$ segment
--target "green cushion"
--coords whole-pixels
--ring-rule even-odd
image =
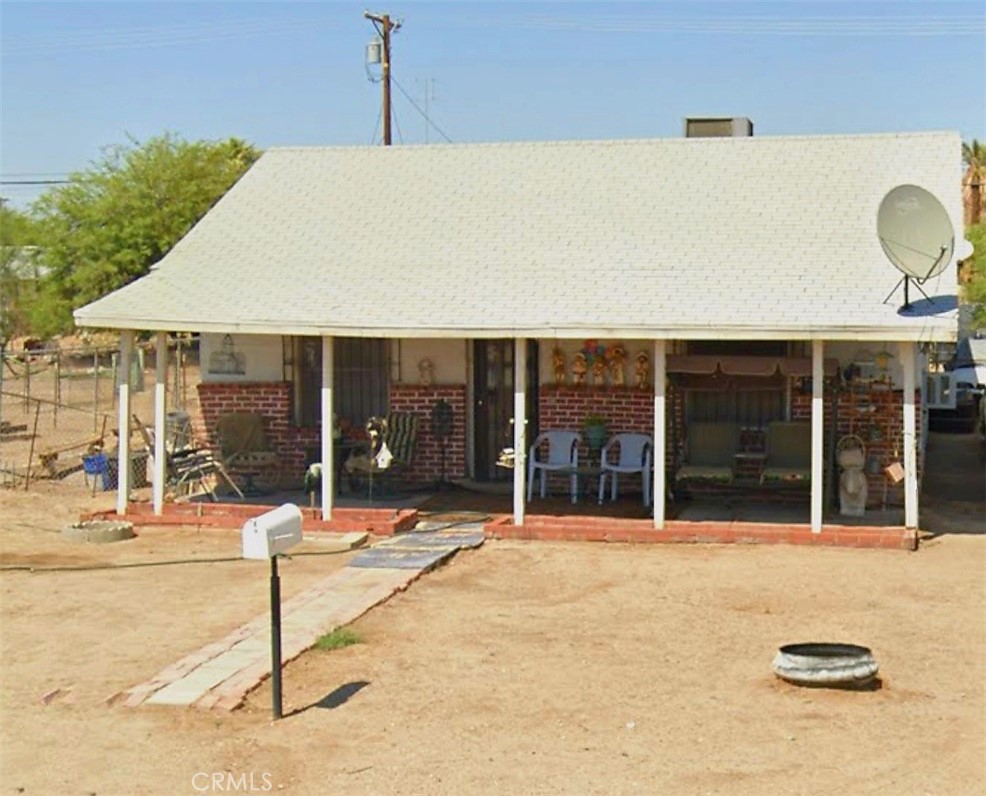
[[[387,445],[396,462],[405,465],[409,465],[414,455],[417,440],[419,419],[418,415],[406,412],[391,412],[387,417],[388,428],[385,439]]]

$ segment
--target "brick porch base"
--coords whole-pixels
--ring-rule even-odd
[[[579,516],[563,517],[527,515],[523,526],[514,526],[510,516],[501,516],[485,526],[487,535],[496,538],[527,539],[562,541],[600,541],[634,543],[723,543],[766,544],[777,543],[865,548],[882,548],[912,551],[917,549],[918,538],[915,530],[898,527],[824,525],[820,533],[813,533],[807,525],[724,521],[697,522],[677,520],[666,521],[664,530],[655,530],[651,520],[616,519]]]
[[[486,535],[493,538],[558,541],[591,541],[637,543],[691,543],[788,544],[916,550],[919,545],[916,530],[899,527],[824,525],[820,533],[814,533],[804,524],[669,520],[662,531],[655,530],[651,520],[572,515],[564,517],[528,514],[522,526],[514,526],[510,515],[497,515],[483,525]],[[268,508],[258,505],[218,503],[193,503],[165,504],[162,516],[155,516],[149,503],[130,503],[123,518],[111,511],[84,515],[81,519],[122,519],[137,525],[168,525],[225,528],[240,528],[247,519]],[[363,531],[384,536],[411,530],[418,523],[419,513],[416,509],[390,509],[336,508],[330,521],[321,520],[319,510],[302,507],[303,530],[341,532]]]
[[[165,503],[162,515],[155,515],[151,504],[144,502],[130,502],[125,515],[121,516],[112,511],[99,512],[83,515],[80,520],[124,520],[138,526],[187,526],[240,529],[246,520],[272,508],[264,505],[232,503]],[[333,511],[333,519],[327,522],[321,519],[320,509],[301,507],[303,532],[326,531],[346,533],[358,531],[380,536],[387,536],[413,529],[418,520],[418,512],[413,509],[398,509],[338,508]]]

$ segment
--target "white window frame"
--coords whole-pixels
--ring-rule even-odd
[[[953,372],[939,372],[937,373],[927,373],[925,377],[926,389],[926,408],[931,409],[939,409],[952,410],[956,409],[956,386]]]

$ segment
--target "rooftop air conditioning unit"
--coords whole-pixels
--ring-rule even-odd
[[[686,117],[684,121],[684,135],[689,138],[712,137],[753,137],[753,123],[748,117],[711,118],[707,117]]]

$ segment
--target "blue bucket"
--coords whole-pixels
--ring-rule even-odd
[[[101,475],[102,487],[104,491],[111,489],[110,477],[107,456],[102,453],[97,453],[83,456],[83,468],[85,473],[92,476]]]

